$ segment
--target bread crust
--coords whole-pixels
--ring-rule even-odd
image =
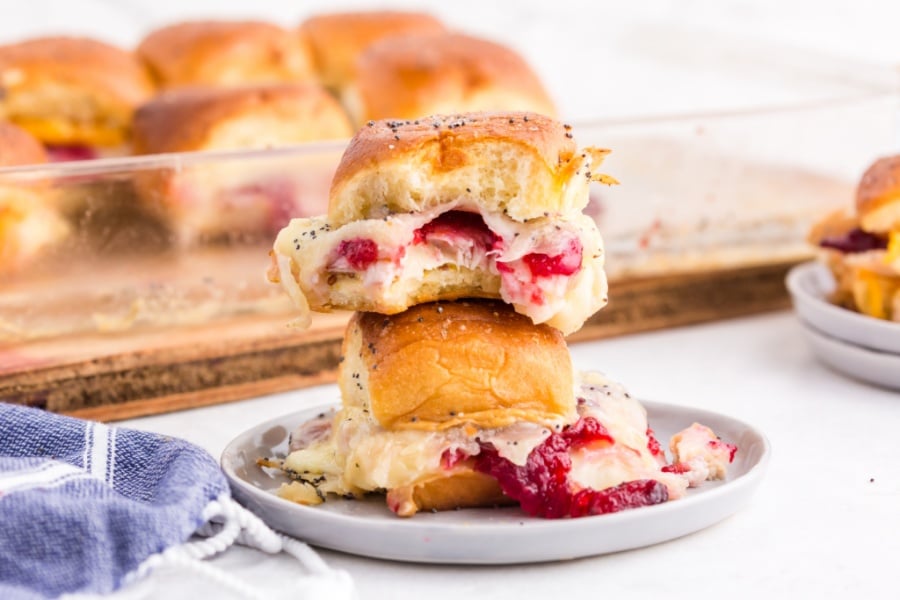
[[[408,487],[396,488],[388,491],[386,500],[388,505],[398,516],[409,517],[420,511],[442,511],[463,508],[473,508],[515,504],[515,501],[504,494],[498,482],[491,476],[469,469],[456,469],[451,475],[437,477]]]
[[[418,12],[384,11],[345,12],[314,15],[301,24],[299,30],[309,43],[319,77],[323,84],[335,90],[341,89],[354,80],[354,65],[360,54],[374,42],[387,37],[412,33],[427,35],[444,33],[447,29],[440,20],[430,14]]]
[[[372,121],[363,126],[352,139],[335,173],[329,196],[329,220],[337,227],[352,221],[381,217],[393,213],[418,212],[453,201],[462,196],[475,196],[483,208],[520,221],[583,210],[588,198],[588,183],[600,176],[595,171],[607,150],[589,148],[578,152],[571,128],[551,118],[534,113],[500,112],[496,113],[467,113],[410,120],[390,120]]]
[[[126,141],[133,109],[154,93],[153,83],[145,69],[132,53],[92,39],[68,37],[51,37],[36,39],[0,47],[0,118],[5,118],[27,129],[44,142],[51,144],[84,144],[102,146],[116,146]]]
[[[223,149],[223,145],[214,143],[216,130],[228,122],[244,118],[265,117],[282,125],[278,132],[259,131],[259,139],[266,140],[272,137],[288,137],[292,143],[330,139],[349,138],[353,133],[347,116],[334,98],[318,85],[310,83],[246,86],[230,88],[196,87],[167,91],[145,104],[136,112],[134,120],[134,147],[137,154],[191,151],[209,149]],[[231,148],[260,146],[242,139],[235,141]]]
[[[137,52],[162,87],[204,84],[215,85],[233,85],[272,82],[287,82],[309,80],[314,76],[312,58],[308,46],[302,36],[273,24],[257,21],[190,21],[163,27],[148,34],[137,48]]]
[[[525,60],[512,49],[491,41],[455,33],[439,35],[408,35],[387,37],[369,46],[359,57],[355,65],[353,98],[348,101],[348,106],[354,106],[360,123],[370,119],[392,118],[411,119],[431,114],[466,111],[509,110],[531,111],[552,116],[556,114],[555,106],[538,77]]]
[[[900,230],[900,155],[881,158],[874,162],[863,175],[858,185],[856,199],[856,207],[862,228],[867,231],[874,233],[887,233],[893,230]]]
[[[340,375],[342,394],[345,403],[361,400],[381,427],[388,430],[441,430],[467,425],[483,428],[501,427],[524,421],[551,426],[573,422],[576,416],[573,368],[568,350],[560,331],[545,325],[536,325],[501,302],[482,300],[420,304],[394,316],[371,313],[356,313],[349,323],[344,343],[345,353]]]

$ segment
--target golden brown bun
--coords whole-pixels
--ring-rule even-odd
[[[321,14],[311,17],[301,24],[300,31],[309,42],[320,79],[323,84],[333,89],[341,89],[353,80],[355,62],[361,53],[373,43],[386,37],[413,33],[423,35],[444,33],[447,29],[438,19],[426,13],[389,11],[374,11]]]
[[[379,218],[391,213],[419,212],[451,202],[464,196],[477,198],[480,206],[491,212],[502,213],[517,221],[581,211],[588,201],[588,182],[603,178],[596,170],[608,150],[588,148],[578,152],[569,127],[548,117],[532,113],[473,113],[450,116],[437,116],[408,121],[381,120],[364,125],[352,139],[335,173],[330,193],[328,220],[335,226],[369,218]]]
[[[490,476],[471,470],[460,470],[449,476],[432,479],[409,487],[397,488],[388,491],[386,499],[389,507],[400,517],[409,517],[417,512],[433,510],[440,511],[464,508],[486,507],[516,503],[515,501],[504,495],[497,481]]]
[[[335,99],[322,88],[312,83],[297,83],[222,88],[208,87],[186,88],[164,92],[136,111],[134,122],[134,147],[137,154],[248,148],[263,148],[319,140],[349,138],[353,132],[347,117]]]
[[[879,159],[869,167],[862,177],[857,190],[856,207],[862,228],[866,231],[874,233],[885,233],[895,230],[900,230],[900,155]]]
[[[46,151],[39,141],[25,130],[10,123],[0,121],[0,167],[4,167],[46,163],[47,159]]]
[[[135,107],[153,94],[153,84],[140,62],[129,52],[95,40],[79,38],[56,37],[37,39],[0,47],[0,119],[6,119],[28,130],[46,144],[66,145],[115,146],[127,141],[131,117]]]
[[[356,313],[348,325],[339,379],[344,405],[366,406],[372,418],[387,430],[441,430],[468,424],[482,428],[502,427],[522,421],[551,425],[572,422],[576,415],[572,363],[561,332],[547,326],[534,324],[502,302],[467,300],[417,305],[400,314],[389,316],[372,313]]]
[[[171,25],[152,32],[139,45],[137,53],[145,62],[162,87],[169,87],[198,84],[223,85],[301,81],[313,78],[313,68],[308,46],[301,37],[273,24],[253,21],[234,22],[220,21],[197,21]]]
[[[511,49],[490,41],[459,34],[409,35],[389,37],[372,44],[360,56],[356,64],[353,87],[344,97],[345,103],[359,124],[367,120],[384,118],[411,119],[433,114],[450,114],[456,112],[503,110],[536,112],[552,116],[556,114],[555,106],[537,76],[523,58]]]

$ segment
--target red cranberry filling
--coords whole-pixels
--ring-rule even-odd
[[[459,211],[448,211],[440,215],[414,232],[414,244],[428,243],[429,238],[436,238],[450,242],[464,238],[471,240],[475,244],[487,248],[493,248],[501,239],[489,229],[480,214],[471,212]]]
[[[726,448],[729,453],[729,463],[733,462],[735,456],[737,451],[737,446],[733,444],[728,443],[721,440],[710,440],[708,443],[709,446],[714,449]]]
[[[677,474],[682,474],[690,471],[691,467],[685,463],[674,463],[661,467],[662,472]]]
[[[664,453],[659,442],[655,436],[654,431],[650,428],[646,429],[646,434],[648,438],[648,449],[653,456],[657,458],[665,458]]]
[[[864,231],[858,228],[855,228],[841,236],[830,237],[822,239],[818,244],[822,247],[835,249],[845,253],[859,253],[874,250],[886,249],[888,244],[887,239]]]
[[[46,147],[48,157],[51,162],[61,162],[74,161],[91,160],[97,158],[98,154],[94,148],[84,145],[50,145]]]
[[[569,240],[566,250],[558,255],[551,255],[535,253],[524,256],[523,260],[528,266],[533,277],[548,277],[554,275],[574,275],[581,267],[583,249],[579,240],[574,237]]]
[[[451,469],[460,462],[469,457],[462,449],[458,448],[454,450],[447,449],[442,453],[440,462],[443,469],[447,470]]]
[[[584,417],[558,434],[554,433],[532,451],[523,467],[502,458],[492,444],[482,444],[480,453],[475,459],[475,469],[495,477],[506,495],[518,501],[523,510],[529,515],[549,518],[576,517],[614,512],[629,508],[660,503],[668,500],[668,492],[664,485],[654,480],[643,480],[627,482],[605,490],[582,489],[573,491],[568,478],[571,466],[569,449],[600,442],[610,444],[615,442],[602,424],[592,417]]]
[[[372,239],[358,238],[341,241],[338,248],[338,255],[345,258],[350,267],[357,271],[361,271],[366,269],[378,259],[378,249],[376,244]]]

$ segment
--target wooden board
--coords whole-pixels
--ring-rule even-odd
[[[107,337],[94,339],[82,336],[69,340],[55,340],[53,344],[107,347],[107,352],[94,358],[64,361],[60,364],[34,363],[26,368],[10,369],[0,379],[0,400],[100,420],[116,420],[216,404],[333,381],[336,375],[346,315],[323,315],[315,319],[313,327],[303,332],[286,328],[286,316],[274,315],[263,317],[246,317],[222,324],[170,331],[150,331],[140,335],[130,335],[118,346]],[[782,309],[790,304],[783,281],[793,261],[737,269],[614,281],[610,290],[611,302],[569,340],[573,342],[696,323]]]

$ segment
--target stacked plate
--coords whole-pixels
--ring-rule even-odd
[[[860,314],[832,304],[827,299],[836,287],[832,275],[824,265],[817,263],[807,263],[793,268],[787,278],[787,286],[811,347],[820,360],[831,368],[854,378],[889,388],[900,389],[900,323],[881,320]]]

